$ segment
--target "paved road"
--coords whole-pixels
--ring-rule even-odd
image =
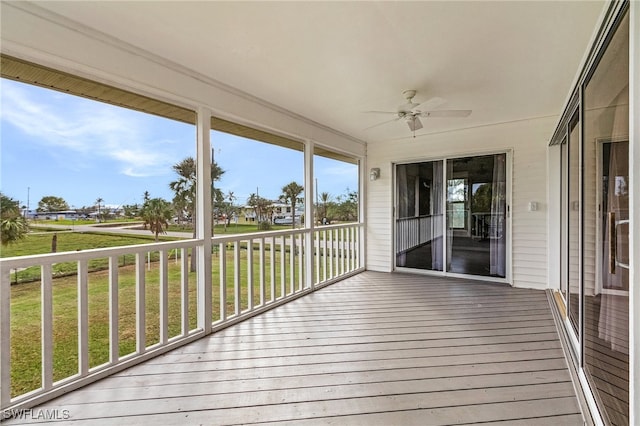
[[[47,228],[60,229],[61,231],[80,232],[105,233],[113,233],[133,235],[140,235],[151,236],[153,235],[149,230],[137,229],[132,228],[139,228],[141,224],[123,224],[120,226],[111,226],[107,227],[93,224],[89,225],[85,224],[80,225],[66,225],[48,224],[48,223],[41,226]],[[192,238],[193,234],[190,232],[183,232],[171,231],[161,235],[164,235],[179,238]],[[33,230],[37,230],[37,225],[32,227]]]

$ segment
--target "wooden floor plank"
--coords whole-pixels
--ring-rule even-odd
[[[108,425],[125,424],[251,424],[255,423],[336,424],[467,424],[477,422],[510,422],[514,424],[582,424],[582,418],[545,293],[459,279],[365,272],[170,352],[44,404],[41,409],[69,410],[71,418],[56,424]],[[21,424],[15,418],[6,424]]]

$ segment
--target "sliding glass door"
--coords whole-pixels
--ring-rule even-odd
[[[396,217],[396,266],[403,267],[439,271],[443,271],[443,171],[443,161],[438,161],[398,165],[396,175],[397,184],[396,189],[397,198]]]
[[[631,193],[629,159],[629,13],[622,5],[617,14],[612,14],[610,32],[579,85],[551,144],[560,146],[561,208],[559,219],[561,224],[559,297],[560,313],[568,311],[564,318],[564,325],[574,354],[572,358],[580,372],[579,379],[588,396],[587,400],[603,424],[618,425],[629,424],[630,380],[630,297],[634,284],[630,278],[630,221],[629,210]]]
[[[396,165],[396,266],[409,268],[487,277],[506,278],[507,268],[507,175],[506,153],[405,164]]]

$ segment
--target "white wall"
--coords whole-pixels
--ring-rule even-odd
[[[471,155],[511,149],[513,162],[512,173],[512,281],[515,286],[520,287],[543,289],[548,287],[547,246],[548,237],[547,214],[547,187],[548,183],[547,162],[548,142],[557,120],[556,116],[482,127],[394,141],[378,144],[368,144],[367,168],[376,167],[381,168],[381,178],[367,184],[367,249],[367,269],[379,271],[391,271],[393,267],[393,186],[392,165],[396,162],[419,161],[447,156]],[[538,211],[528,212],[528,204],[532,201],[538,202]]]

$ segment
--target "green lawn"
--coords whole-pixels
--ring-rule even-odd
[[[11,355],[12,397],[41,387],[41,331],[40,282],[34,282],[11,286]],[[53,331],[54,351],[54,382],[78,373],[78,341],[77,276],[71,275],[53,279],[54,317]],[[104,270],[90,273],[88,286],[89,296],[89,363],[92,368],[108,361],[109,348],[108,331],[109,296],[108,289],[108,272]],[[121,356],[134,352],[136,344],[135,313],[135,266],[128,265],[119,267],[119,352]],[[158,262],[152,262],[149,270],[145,271],[146,319],[146,346],[159,342],[159,285]],[[169,337],[179,335],[181,331],[180,265],[171,257],[168,262],[168,298],[169,304],[168,319]],[[212,317],[214,322],[220,318],[220,286],[219,257],[214,255],[212,261]],[[234,313],[234,274],[233,249],[227,251],[226,311],[229,316]],[[271,298],[269,279],[271,266],[275,268],[276,277],[275,298],[282,295],[281,286],[280,251],[276,251],[275,265],[270,264],[267,251],[266,284],[266,301]],[[248,309],[247,251],[245,246],[241,251],[241,310]],[[189,329],[196,328],[196,278],[194,273],[189,273]],[[260,297],[258,255],[253,253],[254,275],[252,283],[254,305],[259,304]],[[285,263],[288,268],[290,252],[285,252]],[[286,276],[286,292],[290,291],[290,280]],[[296,266],[294,281],[299,282],[298,271]]]

